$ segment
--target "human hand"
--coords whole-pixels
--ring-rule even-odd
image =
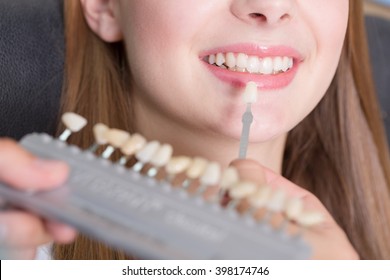
[[[312,246],[313,252],[312,259],[359,259],[358,254],[351,244],[346,235],[317,197],[278,174],[266,168],[254,160],[247,159],[241,160],[236,160],[231,163],[238,171],[241,179],[251,181],[260,185],[266,184],[276,188],[280,188],[286,192],[290,196],[301,198],[304,204],[305,209],[320,212],[323,216],[323,222],[319,225],[303,231],[303,238]]]
[[[36,250],[38,246],[54,241],[60,243],[65,243],[70,242],[74,239],[76,234],[75,230],[65,225],[52,221],[47,221],[31,213],[18,209],[4,209],[0,211],[0,253],[1,259],[34,259],[36,254]],[[23,149],[14,141],[7,139],[0,139],[0,181],[20,190],[47,190],[59,185],[65,181],[68,175],[68,168],[65,163],[38,159]],[[0,199],[0,204],[4,205],[4,201]]]

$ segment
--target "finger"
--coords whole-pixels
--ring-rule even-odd
[[[260,185],[268,184],[274,186],[281,185],[285,190],[288,194],[296,196],[301,197],[305,196],[308,192],[305,190],[286,179],[271,170],[272,169],[267,168],[256,161],[251,159],[237,159],[232,161],[230,165],[236,167],[239,173],[240,178],[252,181]]]
[[[14,249],[0,248],[0,259],[3,260],[30,260],[35,259],[36,255],[36,249],[34,248],[20,249]]]
[[[18,211],[8,211],[6,212],[0,212],[0,247],[5,248],[16,248],[14,249],[32,248],[52,241],[51,235],[47,232],[41,219],[29,213]]]
[[[62,184],[66,180],[68,173],[68,168],[66,164],[58,161],[46,160],[39,159],[34,156],[23,149],[14,141],[7,139],[0,139],[0,180],[19,189],[45,189]]]
[[[326,209],[317,197],[316,197],[311,193],[276,173],[270,169],[263,166],[255,160],[247,159],[238,159],[233,161],[230,165],[235,167],[238,170],[240,178],[246,180],[251,180],[259,185],[267,184],[274,188],[281,188],[285,191],[288,196],[292,196],[296,197],[301,198],[304,203],[306,210],[314,210],[319,212],[323,214],[325,221],[333,223],[333,219]]]
[[[237,168],[240,178],[243,179],[251,181],[260,185],[262,185],[266,184],[266,175],[265,170],[262,165],[260,165],[257,161],[249,159],[236,159],[230,163],[230,166]]]
[[[72,242],[76,238],[77,232],[75,229],[70,226],[58,222],[52,221],[47,221],[46,224],[46,228],[47,230],[53,238],[55,242],[60,243],[68,243]]]

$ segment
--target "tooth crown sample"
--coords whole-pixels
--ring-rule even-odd
[[[68,112],[64,114],[63,115],[61,119],[66,128],[64,132],[59,136],[59,140],[65,142],[69,137],[72,133],[78,132],[87,124],[87,120],[83,117],[79,115],[72,112]]]
[[[93,132],[95,139],[96,144],[100,145],[104,145],[107,144],[108,140],[106,136],[106,134],[109,129],[107,126],[101,123],[99,123],[93,126]]]
[[[258,96],[257,88],[257,84],[253,82],[249,82],[248,84],[247,82],[246,88],[243,95],[243,99],[245,104],[252,104],[257,102]]]
[[[140,150],[144,147],[146,143],[146,139],[142,136],[141,135],[136,133],[137,134],[134,134],[122,145],[121,150],[122,153],[127,156],[130,156],[134,154]]]
[[[66,113],[62,116],[62,120],[64,124],[67,128],[73,132],[77,132],[81,130],[87,123],[87,120],[83,117],[74,113],[70,112],[67,113]]]
[[[175,175],[183,172],[188,169],[188,168],[192,162],[192,159],[189,157],[184,156],[181,156],[177,157],[172,157],[167,164],[165,168],[166,172],[171,175]]]
[[[122,130],[116,129],[108,129],[110,130],[106,131],[106,139],[107,139],[109,144],[115,148],[117,148],[121,147],[130,136],[131,135],[127,132]]]

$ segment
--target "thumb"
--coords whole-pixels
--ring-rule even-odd
[[[0,181],[4,182],[16,188],[24,190],[32,190],[36,189],[43,190],[62,184],[66,179],[69,171],[67,165],[64,163],[56,161],[39,159],[23,149],[14,141],[9,139],[0,139]]]
[[[285,178],[279,174],[268,168],[262,165],[256,161],[251,159],[238,159],[231,162],[230,165],[236,168],[238,172],[241,179],[248,180],[253,182],[260,186],[267,185],[271,186],[273,188],[278,188],[283,190],[287,195],[287,196],[300,198],[303,201],[305,209],[311,211],[315,211],[321,213],[324,219],[324,222],[329,222],[334,223],[333,219],[326,209],[323,205],[318,198],[308,191]]]

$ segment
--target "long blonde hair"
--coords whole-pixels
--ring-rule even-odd
[[[362,259],[390,259],[390,197],[389,193],[390,171],[389,153],[371,76],[363,18],[362,1],[354,0],[350,1],[350,16],[346,39],[339,66],[332,83],[323,99],[313,112],[301,123],[289,133],[283,163],[283,175],[287,178],[310,191],[320,199],[347,234]],[[108,44],[99,39],[87,26],[78,0],[66,0],[65,5],[66,47],[66,71],[62,111],[74,111],[86,117],[92,123],[102,122],[114,127],[132,131],[132,123],[131,90],[130,75],[123,43]],[[119,259],[131,257],[90,240],[84,236],[80,236],[72,245],[54,245],[54,257],[61,259]],[[85,134],[71,138],[72,142],[82,147],[86,147],[93,142],[92,135]]]

